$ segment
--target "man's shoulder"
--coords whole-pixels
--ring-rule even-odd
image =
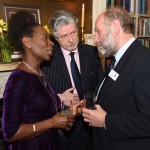
[[[60,46],[58,42],[54,44],[53,47],[55,49],[60,49]]]
[[[97,47],[92,45],[85,44],[79,43],[78,45],[79,49],[80,47],[84,48],[93,49],[97,49]]]
[[[97,56],[98,50],[96,46],[94,46],[86,44],[81,44],[83,43],[80,44],[79,42],[78,46],[78,50],[81,51],[86,52],[84,53],[89,53],[90,55],[96,54]],[[91,53],[92,53],[93,54],[91,54]]]

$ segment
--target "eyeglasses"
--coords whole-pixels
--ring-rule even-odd
[[[69,39],[69,37],[74,38],[77,34],[77,30],[74,30],[74,31],[68,34],[62,35],[58,37],[56,37],[64,41]]]

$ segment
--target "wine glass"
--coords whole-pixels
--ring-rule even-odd
[[[73,115],[73,105],[71,100],[64,100],[63,102],[62,100],[61,109],[61,114],[64,115]]]

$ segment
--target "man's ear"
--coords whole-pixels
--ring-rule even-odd
[[[117,36],[118,35],[120,31],[121,26],[119,21],[117,20],[116,20],[113,22],[114,32]]]
[[[31,42],[29,37],[23,37],[22,41],[24,46],[27,48],[31,48]]]

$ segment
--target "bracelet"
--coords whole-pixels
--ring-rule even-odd
[[[34,123],[33,125],[33,130],[34,134],[36,132],[36,128]]]

